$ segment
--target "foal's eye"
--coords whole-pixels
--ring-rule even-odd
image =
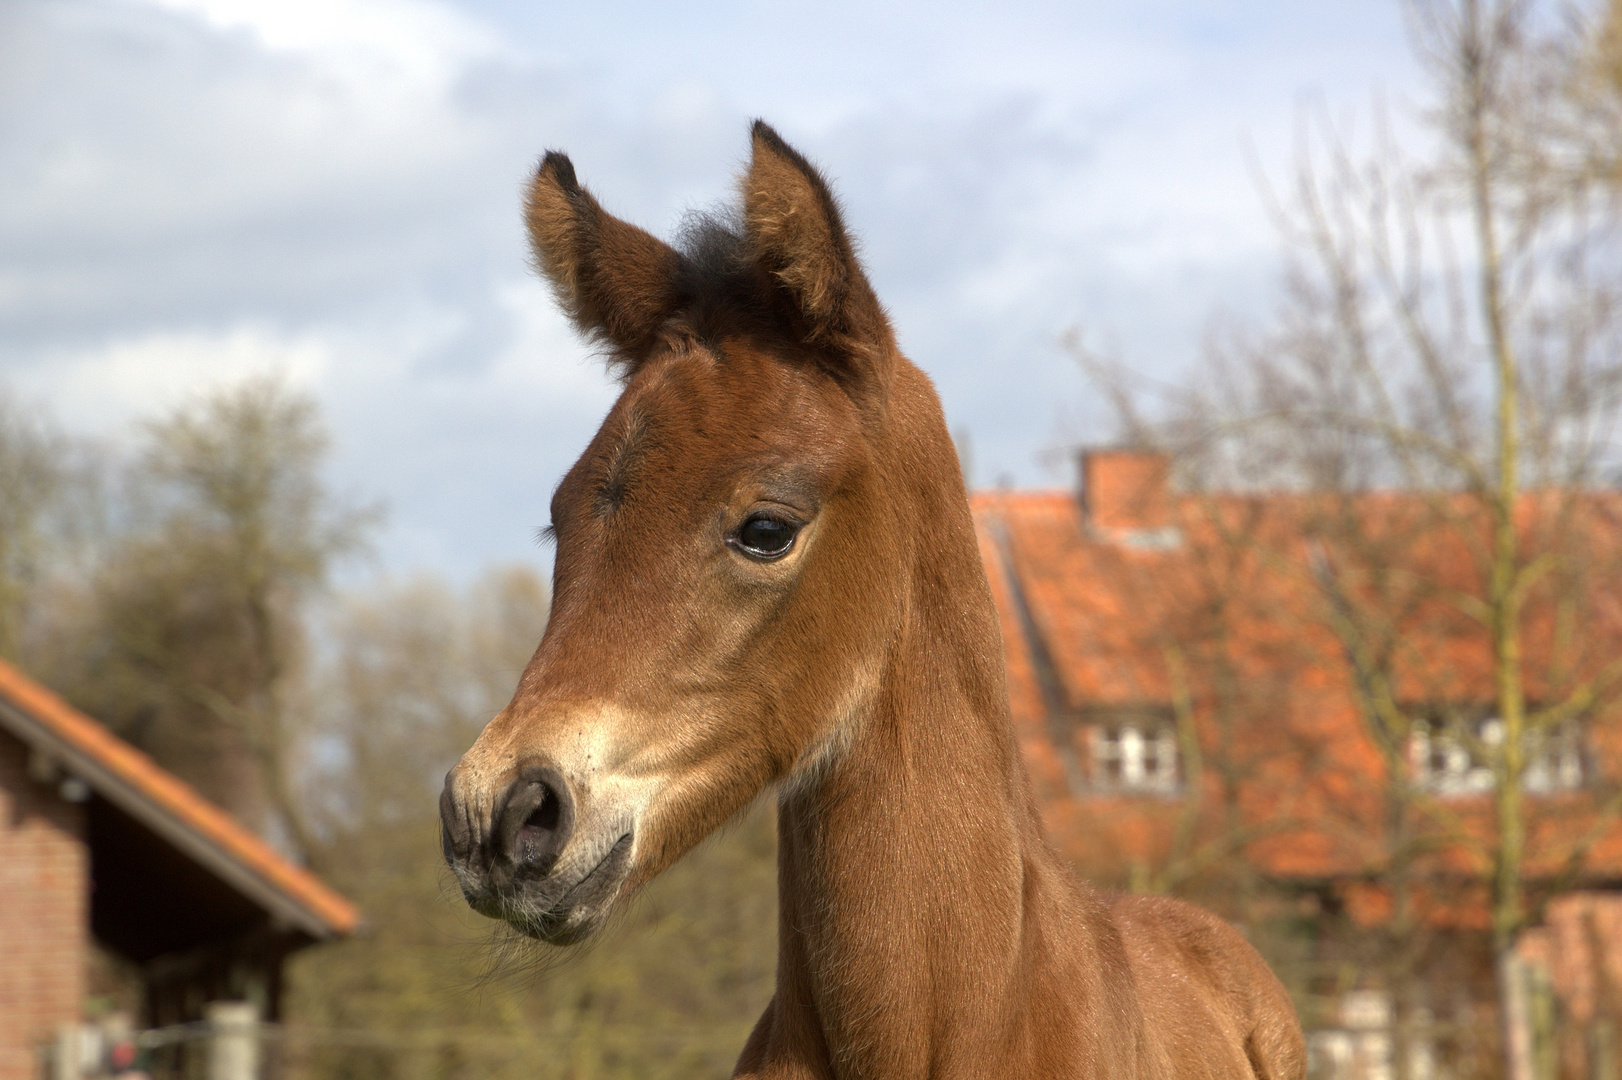
[[[780,519],[763,515],[748,518],[737,531],[733,540],[734,545],[745,553],[758,559],[777,559],[788,553],[801,526]]]

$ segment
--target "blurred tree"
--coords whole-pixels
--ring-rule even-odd
[[[375,513],[346,505],[329,494],[318,475],[328,443],[313,400],[263,378],[215,393],[145,427],[145,446],[129,477],[130,522],[111,545],[98,573],[80,651],[84,666],[63,687],[100,718],[252,827],[277,838],[303,858],[314,851],[294,783],[294,755],[300,734],[287,698],[305,651],[308,604],[325,585],[334,559],[358,548]]]
[[[57,440],[8,396],[0,398],[0,654],[16,660],[21,639],[26,598],[36,580],[47,515],[61,488],[62,450]]]
[[[54,616],[67,599],[59,591],[61,572],[70,567],[84,568],[95,536],[101,492],[97,483],[97,457],[89,446],[58,433],[40,415],[0,389],[0,656],[32,666],[42,645],[38,638],[49,635],[37,623]]]
[[[1595,19],[1588,23],[1588,32],[1580,38],[1567,88],[1577,121],[1580,169],[1589,176],[1613,186],[1622,184],[1622,0],[1609,0]]]

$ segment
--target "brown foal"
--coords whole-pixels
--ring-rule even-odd
[[[1303,1042],[1288,996],[1254,950],[1226,922],[1172,899],[1105,895],[1073,877],[1045,841],[1010,725],[1000,633],[953,446],[930,380],[900,353],[822,176],[765,124],[756,122],[737,220],[709,220],[687,230],[679,250],[604,212],[563,155],[548,152],[528,193],[526,215],[537,261],[571,318],[612,356],[625,387],[600,430],[557,489],[550,509],[557,546],[552,620],[512,699],[450,773],[441,802],[446,856],[472,906],[550,943],[576,942],[702,838],[765,793],[778,799],[780,938],[776,993],[743,1050],[736,1075],[751,1077],[1301,1077]]]

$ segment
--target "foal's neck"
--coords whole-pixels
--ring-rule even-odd
[[[848,1060],[852,1075],[909,1075],[926,1069],[958,1031],[985,1030],[998,1004],[1012,999],[999,991],[1025,969],[1032,917],[1049,855],[1040,834],[1010,723],[995,614],[976,551],[959,582],[920,593],[869,715],[818,780],[784,796],[780,806],[780,959],[778,1007],[802,1010],[832,1063]]]

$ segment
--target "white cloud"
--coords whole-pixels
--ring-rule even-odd
[[[488,159],[489,121],[455,99],[455,84],[472,66],[501,56],[496,46],[480,47],[483,31],[451,10],[418,0],[389,5],[358,0],[256,5],[229,0],[171,0],[164,6],[69,0],[33,7],[32,32],[10,75],[18,91],[0,98],[0,235],[59,257],[63,240],[79,247],[141,244],[161,249],[247,230],[287,232],[320,225],[375,223],[459,182],[464,167]]]
[[[496,34],[464,13],[432,0],[132,0],[173,12],[196,16],[218,31],[246,31],[267,49],[315,56],[335,72],[348,76],[406,75],[443,89],[468,63],[507,55]]]
[[[153,416],[171,410],[192,393],[263,375],[279,376],[291,386],[313,390],[335,356],[332,344],[316,335],[286,336],[264,326],[243,325],[222,333],[191,330],[153,333],[115,340],[91,349],[55,352],[17,381],[26,398],[50,398],[62,419],[76,429],[114,437],[132,415]]]
[[[1239,150],[1250,132],[1271,164],[1287,158],[1297,93],[1305,86],[1349,87],[1357,105],[1402,51],[1394,7],[1373,18],[1365,0],[1311,6],[1264,0],[1214,16],[1182,0],[1109,8],[1030,0],[1002,13],[965,3],[876,5],[836,0],[834,12],[722,3],[702,12],[642,1],[616,5],[614,34],[592,6],[502,5],[485,10],[421,0],[0,0],[0,376],[78,427],[107,430],[237,374],[276,369],[320,394],[337,437],[336,475],[357,491],[382,493],[394,508],[385,558],[468,570],[487,557],[525,554],[551,485],[583,445],[612,397],[612,385],[526,272],[517,190],[542,148],[565,148],[608,209],[668,236],[684,211],[730,196],[749,116],[761,111],[832,175],[904,342],[940,385],[952,423],[972,426],[981,475],[1036,480],[1055,402],[1085,399],[1086,387],[1054,342],[1073,321],[1119,340],[1126,360],[1163,372],[1190,359],[1211,306],[1253,304],[1273,244]]]

